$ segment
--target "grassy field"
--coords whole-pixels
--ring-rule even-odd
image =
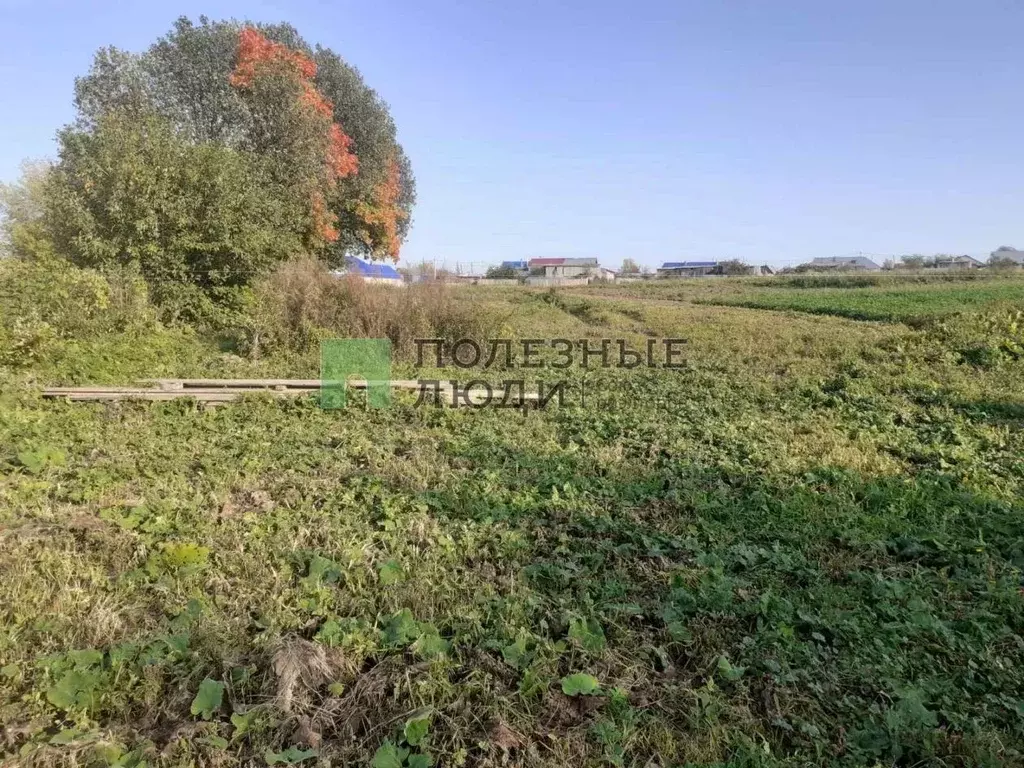
[[[936,274],[822,275],[792,275],[761,278],[702,279],[692,280],[659,280],[572,289],[576,293],[653,300],[664,300],[833,315],[860,320],[895,321],[921,326],[949,314],[983,310],[1001,302],[1019,306],[1024,300],[1024,279],[1018,271],[980,275],[973,271]]]
[[[408,357],[397,362],[395,376],[585,381],[589,403],[533,410],[417,407],[403,396],[389,409],[321,410],[313,400],[282,402],[256,397],[209,412],[188,403],[69,404],[40,399],[44,383],[119,381],[155,375],[316,376],[315,354],[243,360],[189,329],[153,328],[82,341],[68,333],[28,364],[0,364],[0,753],[10,765],[102,765],[541,766],[1012,765],[1024,762],[1024,372],[1020,281],[839,288],[782,287],[742,280],[627,286],[578,293],[462,288],[458,297],[496,318],[494,337],[625,339],[638,350],[647,338],[686,338],[686,367],[414,371]]]
[[[862,320],[897,321],[921,324],[932,319],[960,312],[974,310],[1000,302],[1024,303],[1024,282],[1002,282],[955,285],[945,284],[904,286],[897,289],[855,289],[815,288],[800,290],[789,288],[756,288],[747,295],[732,298],[709,299],[708,302],[762,309],[795,311],[834,315]]]

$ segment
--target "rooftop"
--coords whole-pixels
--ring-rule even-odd
[[[529,264],[531,268],[535,267],[554,266],[581,266],[594,267],[598,266],[598,259],[593,257],[575,258],[570,258],[561,257],[557,258],[536,258],[530,259]]]
[[[366,277],[401,280],[402,278],[395,268],[390,265],[366,262],[354,257],[349,257],[348,262],[348,267],[350,272]]]
[[[828,265],[832,266],[847,265],[854,265],[878,269],[878,265],[869,258],[862,256],[849,257],[837,256],[831,256],[829,257],[817,257],[812,260],[811,264],[821,266]]]

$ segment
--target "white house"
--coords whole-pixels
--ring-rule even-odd
[[[877,264],[866,257],[860,256],[855,257],[822,257],[814,258],[810,264],[811,268],[824,270],[829,269],[857,271],[877,271],[882,268]]]

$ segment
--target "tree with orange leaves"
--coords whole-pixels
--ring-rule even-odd
[[[271,168],[279,183],[308,199],[309,225],[308,241],[311,248],[335,242],[340,236],[337,217],[329,208],[327,200],[337,194],[339,180],[357,174],[359,166],[358,158],[351,150],[351,140],[333,119],[333,104],[318,91],[314,81],[317,69],[315,62],[302,53],[270,40],[255,28],[246,26],[240,31],[236,65],[229,78],[230,84],[242,93],[260,129],[259,148],[263,154],[274,158]]]
[[[407,215],[400,205],[401,186],[400,170],[396,158],[391,158],[388,163],[387,176],[374,189],[371,201],[358,203],[356,211],[367,227],[359,233],[368,246],[380,254],[397,261],[401,244],[400,225]]]
[[[194,145],[212,143],[242,154],[251,167],[251,181],[278,201],[275,226],[289,221],[306,249],[337,265],[349,254],[396,259],[409,228],[415,189],[409,161],[397,140],[395,126],[386,105],[353,68],[328,48],[311,48],[290,25],[242,24],[201,19],[197,25],[182,17],[169,34],[139,55],[106,48],[98,53],[92,72],[76,81],[76,103],[80,117],[71,131],[92,132],[112,113],[125,114],[127,121],[162,118],[183,142]]]

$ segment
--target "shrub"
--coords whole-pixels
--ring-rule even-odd
[[[90,339],[105,334],[155,325],[155,315],[149,302],[145,282],[132,269],[116,270],[105,274],[91,269],[80,269],[60,259],[6,259],[0,262],[0,363],[13,366],[27,364],[44,356],[53,344],[63,339]]]
[[[310,257],[299,257],[284,264],[269,277],[255,286],[248,297],[247,307],[240,325],[245,349],[253,357],[269,350],[308,351],[326,337],[335,336],[354,338],[389,338],[398,355],[410,355],[416,338],[440,338],[450,342],[464,337],[483,339],[495,324],[493,316],[460,300],[456,289],[439,282],[424,282],[401,287],[370,283],[357,276],[340,277],[329,272],[322,262]]]
[[[298,215],[274,196],[272,188],[261,181],[258,163],[247,154],[212,144],[193,145],[182,139],[160,117],[113,114],[104,116],[92,133],[62,132],[61,160],[49,177],[45,220],[57,250],[80,267],[106,269],[136,265],[152,287],[154,301],[173,319],[209,319],[209,303],[219,304],[236,289],[254,281],[303,247],[298,231],[288,223]]]
[[[522,273],[518,270],[510,266],[501,265],[503,266],[490,267],[487,271],[485,276],[489,279],[518,279]]]

